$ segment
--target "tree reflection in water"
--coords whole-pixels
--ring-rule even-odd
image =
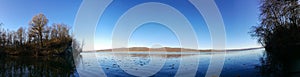
[[[0,56],[0,76],[3,77],[33,77],[31,76],[40,77],[71,77],[76,76],[76,68],[73,59],[73,57],[69,56],[60,57],[58,56],[48,56],[38,57],[12,56]]]
[[[289,49],[282,50],[284,49],[279,49],[276,51],[267,51],[265,52],[263,57],[260,59],[261,65],[256,67],[260,71],[261,75],[261,76],[268,77],[299,77],[300,75],[300,63],[299,48],[289,48]]]

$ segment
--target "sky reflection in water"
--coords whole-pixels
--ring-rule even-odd
[[[205,76],[207,70],[210,62],[211,57],[211,53],[207,52],[182,52],[184,53],[178,52],[153,52],[149,54],[148,52],[130,52],[128,55],[127,52],[99,52],[95,53],[81,53],[81,58],[77,65],[77,70],[82,71],[87,71],[81,69],[96,70],[98,69],[93,67],[97,65],[101,67],[106,76],[110,77],[117,76],[122,76],[131,77],[135,75],[130,74],[130,71],[138,71],[140,75],[148,75],[152,73],[155,75],[150,75],[156,77],[175,76],[179,66],[181,58],[191,59],[198,58],[200,59],[196,76]],[[258,50],[238,51],[227,52],[225,59],[225,63],[222,71],[221,76],[259,76],[259,71],[255,67],[260,65],[260,59],[263,55],[264,49],[256,49]],[[187,68],[183,68],[182,70],[186,71],[187,75],[189,72],[189,68],[195,68],[197,65],[191,62],[192,63],[184,63],[184,66],[187,66]],[[151,60],[150,57],[159,61],[166,61],[162,64],[156,63],[158,64],[151,64]],[[88,71],[88,73],[92,73],[96,74],[102,71]],[[153,72],[154,70],[158,70],[155,74]],[[218,53],[214,54],[218,56]],[[139,72],[144,70],[145,72]],[[92,74],[86,74],[89,75],[94,75]],[[121,68],[126,68],[125,70]],[[117,63],[124,63],[120,64]]]

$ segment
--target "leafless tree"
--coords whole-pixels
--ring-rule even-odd
[[[52,27],[51,34],[51,38],[57,38],[58,37],[57,24],[53,24]]]
[[[43,32],[45,36],[46,37],[44,37],[46,41],[48,41],[50,36],[51,27],[47,26],[45,27],[45,31]]]
[[[51,36],[54,38],[58,38],[62,39],[69,38],[70,37],[69,33],[69,29],[67,25],[65,24],[53,24],[52,28],[53,28],[51,32]]]
[[[30,22],[31,29],[30,33],[31,32],[30,34],[37,35],[38,41],[39,39],[40,47],[43,47],[43,37],[44,27],[47,25],[48,21],[48,20],[44,14],[39,14],[35,16],[34,16]]]
[[[69,31],[70,27],[69,29],[68,25],[62,23],[60,24],[54,24],[51,26],[47,26],[48,20],[44,14],[38,14],[33,17],[29,24],[29,25],[28,29],[21,27],[16,31],[12,31],[6,30],[2,27],[2,22],[0,25],[0,53],[11,54],[20,54],[24,53],[28,54],[32,54],[35,56],[43,55],[56,54],[56,55],[67,54],[65,51],[67,50],[65,49],[71,48],[72,43],[74,39],[70,36]]]
[[[261,11],[260,18],[260,23],[258,26],[254,26],[250,36],[258,38],[258,42],[262,44],[263,46],[267,47],[275,45],[278,46],[283,46],[287,44],[298,42],[300,42],[296,40],[299,40],[299,34],[300,16],[300,6],[298,2],[298,0],[261,0],[260,11]]]
[[[17,35],[19,43],[19,45],[23,45],[24,41],[25,37],[24,39],[25,33],[25,29],[22,27],[20,27],[17,31]]]

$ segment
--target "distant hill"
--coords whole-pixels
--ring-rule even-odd
[[[97,52],[110,51],[114,50],[115,51],[128,51],[126,50],[131,51],[162,51],[173,52],[188,51],[195,51],[204,52],[219,51],[224,51],[222,50],[214,50],[210,49],[206,50],[193,49],[183,48],[176,48],[168,47],[156,48],[140,47],[132,47],[128,48],[119,48],[111,49],[97,50]],[[264,48],[262,47],[258,47],[256,48],[252,48],[236,49],[228,49],[225,51],[239,51],[250,50]]]

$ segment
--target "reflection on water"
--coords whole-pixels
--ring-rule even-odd
[[[87,71],[92,74],[80,75],[83,76],[93,76],[93,75],[101,72],[102,71],[105,76],[112,77],[117,77],[115,76],[124,77],[145,76],[149,75],[155,77],[171,77],[175,76],[179,69],[185,71],[184,74],[189,74],[191,68],[198,68],[196,76],[199,77],[205,76],[207,70],[209,65],[212,54],[217,56],[221,53],[199,52],[182,52],[184,53],[178,52],[155,52],[151,53],[145,52],[130,52],[129,54],[126,52],[99,52],[95,53],[81,53],[81,58],[78,63],[77,71]],[[260,59],[263,55],[264,49],[257,49],[259,50],[237,51],[227,52],[225,59],[225,63],[222,71],[221,76],[235,76],[233,77],[240,76],[244,77],[247,76],[260,76],[259,70],[255,68],[260,65]],[[186,61],[188,63],[179,63],[183,58],[188,59],[194,59],[199,58],[199,63],[197,63]],[[186,68],[178,68],[181,64]],[[91,68],[99,65],[100,69],[96,68]],[[100,72],[90,71],[88,70],[99,70]]]
[[[59,56],[53,57],[38,57],[12,56],[0,56],[0,76],[3,77],[71,77],[76,76],[76,69],[72,57],[57,57]]]
[[[300,59],[298,55],[299,55],[299,51],[293,50],[287,50],[285,51],[278,51],[281,52],[285,52],[281,54],[277,54],[273,52],[265,52],[263,58],[262,56],[261,61],[260,59],[261,65],[259,66],[257,66],[257,68],[260,72],[262,76],[271,77],[300,77]],[[284,54],[284,53],[288,53],[289,54]]]
[[[184,71],[183,75],[184,74],[189,74],[191,68],[197,67],[197,71],[196,76],[199,77],[205,76],[207,70],[211,59],[211,55],[220,55],[220,53],[198,52],[182,52],[184,53],[176,52],[155,52],[151,53],[145,52],[130,52],[129,54],[124,52],[98,52],[94,53],[82,53],[79,55],[74,55],[74,61],[72,57],[57,57],[27,57],[5,56],[0,56],[0,77],[37,77],[35,76],[42,77],[40,76],[47,77],[79,77],[77,76],[86,77],[97,77],[101,76],[116,77],[116,76],[121,77],[147,76],[158,77],[171,77],[175,76],[179,69]],[[300,69],[300,58],[284,58],[276,56],[269,53],[267,54],[264,49],[256,49],[258,50],[237,51],[227,52],[226,54],[224,66],[220,76],[231,77],[238,77],[236,76],[247,77],[261,76],[265,77],[288,76],[292,76],[299,77]],[[192,59],[199,58],[199,63],[197,63],[186,61],[188,63],[180,63],[183,58],[188,59],[186,60]],[[184,66],[184,68],[179,68],[180,64]]]

